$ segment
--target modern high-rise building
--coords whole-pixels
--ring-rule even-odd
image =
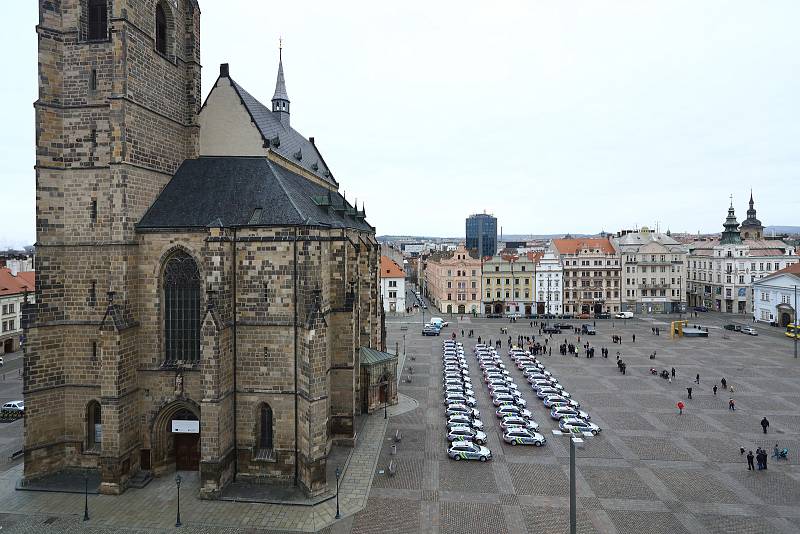
[[[497,218],[489,214],[473,214],[466,219],[466,249],[478,249],[481,257],[489,257],[494,256],[497,252]]]

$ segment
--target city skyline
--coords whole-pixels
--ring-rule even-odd
[[[314,136],[343,187],[351,201],[365,202],[368,220],[380,235],[411,234],[462,235],[464,216],[491,211],[506,234],[613,231],[658,223],[674,232],[719,232],[732,193],[737,215],[742,220],[751,187],[764,225],[795,225],[797,202],[787,193],[797,172],[794,141],[800,133],[800,115],[794,96],[800,89],[795,51],[800,40],[792,26],[800,6],[786,1],[757,6],[744,2],[708,2],[700,13],[692,2],[597,6],[582,2],[570,10],[540,3],[514,5],[515,18],[476,3],[460,4],[457,11],[446,5],[363,6],[291,4],[274,18],[268,6],[203,4],[202,95],[205,100],[222,62],[231,62],[231,72],[259,98],[268,101],[274,87],[278,36],[283,36],[287,86],[297,129]],[[12,25],[1,39],[6,48],[19,51],[6,59],[18,82],[0,87],[7,106],[7,128],[0,139],[5,195],[14,200],[0,216],[0,248],[34,243],[34,155],[33,102],[36,97],[36,4],[8,9]],[[253,49],[250,35],[261,34],[260,47]],[[400,217],[404,205],[420,216]]]

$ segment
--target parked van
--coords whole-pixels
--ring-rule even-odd
[[[620,312],[615,315],[616,318],[621,319],[628,319],[633,318],[634,315],[633,312],[625,311],[624,312]]]
[[[582,334],[589,335],[596,335],[596,330],[594,326],[589,324],[584,324],[581,326],[581,330]]]

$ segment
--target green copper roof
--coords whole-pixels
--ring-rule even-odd
[[[360,347],[360,364],[373,365],[383,363],[396,362],[397,356],[393,354],[366,347]]]

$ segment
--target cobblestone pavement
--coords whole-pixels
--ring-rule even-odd
[[[652,325],[667,331],[668,323],[660,318],[597,322],[598,335],[589,338],[591,345],[610,349],[610,359],[552,356],[545,359],[548,368],[604,429],[598,437],[588,439],[577,458],[578,532],[620,534],[800,533],[800,363],[792,358],[790,344],[780,333],[758,327],[762,335],[754,337],[725,332],[719,327],[730,319],[709,313],[691,322],[711,326],[709,339],[678,339],[650,335]],[[388,346],[405,341],[406,354],[399,390],[405,396],[399,406],[389,410],[388,427],[383,427],[382,413],[373,419],[374,449],[347,470],[354,480],[342,484],[344,518],[322,530],[327,533],[568,533],[568,443],[550,433],[555,425],[514,367],[509,367],[549,442],[542,448],[508,446],[502,443],[486,390],[473,359],[469,360],[473,383],[494,458],[485,464],[447,460],[441,389],[440,337],[421,337],[421,315],[406,318],[387,318]],[[13,470],[0,480],[0,524],[5,532],[174,532],[174,487],[152,488],[145,500],[124,502],[114,497],[92,498],[93,520],[82,523],[82,496],[51,494],[36,498],[8,489],[16,475]],[[194,533],[270,533],[322,527],[333,519],[332,502],[318,513],[304,514],[282,507],[196,501],[185,504],[183,531]],[[534,333],[526,320],[511,324],[502,320],[468,319],[463,328],[475,330],[475,339],[463,338],[468,354],[478,337],[504,340]],[[772,447],[777,443],[790,448],[789,462],[770,461],[768,471],[748,472],[739,448]],[[649,374],[649,368],[668,369],[675,366],[677,374],[672,383]],[[619,350],[629,367],[625,377],[616,370],[614,355]],[[715,397],[710,388],[724,376],[736,393],[720,389]],[[384,470],[392,458],[398,462],[398,473],[391,478]],[[766,415],[772,424],[765,437],[758,423]],[[403,435],[395,456],[391,452],[396,429]],[[446,333],[462,331],[456,316]],[[610,344],[611,334],[623,335],[623,345]],[[686,402],[685,415],[677,415],[676,401]],[[550,342],[557,343],[578,338],[561,334]],[[738,409],[732,413],[726,406],[733,395]],[[685,387],[693,387],[693,399],[688,401]],[[507,336],[498,334],[501,327],[509,328]],[[694,383],[695,374],[701,374],[701,385]],[[647,358],[655,349],[657,360]]]
[[[757,337],[728,333],[719,327],[731,318],[709,313],[691,322],[711,327],[709,339],[674,339],[650,334],[654,325],[667,332],[669,322],[664,318],[637,319],[626,322],[596,321],[598,335],[588,337],[591,346],[609,348],[611,358],[544,357],[547,367],[604,429],[598,437],[590,438],[577,454],[578,533],[800,533],[800,364],[792,358],[791,346],[780,333],[767,328]],[[494,459],[486,464],[452,462],[447,459],[441,389],[440,337],[421,337],[421,315],[387,320],[389,341],[405,332],[406,356],[404,374],[413,368],[412,383],[401,380],[400,391],[419,402],[419,408],[390,419],[387,437],[401,429],[403,438],[392,457],[390,441],[384,443],[378,466],[394,457],[398,463],[398,475],[376,474],[366,508],[350,520],[334,526],[333,532],[528,533],[567,533],[569,528],[568,444],[550,433],[556,426],[515,368],[506,362],[549,442],[544,448],[512,447],[501,442],[490,399],[473,358],[469,360],[472,380]],[[503,358],[508,337],[536,334],[526,321],[472,319],[462,327],[475,331],[475,338],[462,338],[457,315],[443,334],[455,332],[469,354],[478,337],[503,340]],[[772,447],[777,443],[790,448],[789,462],[770,461],[768,471],[748,472],[739,448]],[[668,369],[675,366],[677,378],[671,382],[649,374],[649,368]],[[562,334],[550,343],[573,342],[581,346],[588,338]],[[619,350],[628,367],[624,376],[617,371],[614,354]],[[766,415],[771,422],[770,434],[764,436],[758,422]],[[721,389],[720,378],[725,377],[736,392]],[[611,334],[623,335],[623,345],[611,344]],[[682,416],[676,412],[678,399],[687,404]],[[738,410],[728,411],[728,399],[733,395]],[[693,399],[688,401],[686,387],[693,387]],[[500,335],[500,327],[508,327],[508,334]],[[711,389],[716,382],[719,387],[716,397]],[[702,383],[693,383],[698,372]],[[647,358],[655,350],[656,360]]]

